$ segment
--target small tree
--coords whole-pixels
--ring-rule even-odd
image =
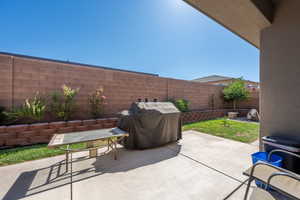
[[[237,103],[240,101],[245,100],[249,98],[249,92],[246,87],[245,84],[244,80],[242,78],[238,78],[240,79],[237,79],[231,83],[226,87],[223,90],[223,92],[225,100],[234,102],[233,103],[233,107],[235,111],[236,109]]]

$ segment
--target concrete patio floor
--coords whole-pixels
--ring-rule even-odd
[[[65,173],[64,156],[59,156],[0,168],[1,179],[0,186],[0,199],[9,200],[21,199],[66,200],[79,200],[83,199],[96,200],[102,199],[111,200],[151,200],[155,199],[166,200],[214,200],[223,199],[246,179],[241,173],[251,165],[250,154],[258,150],[257,145],[246,144],[192,131],[187,131],[183,134],[183,138],[179,143],[153,149],[140,151],[131,151],[121,148],[119,152],[119,158],[116,162],[110,154],[93,159],[83,159],[84,153],[74,154],[72,169],[73,173]],[[228,199],[242,200],[244,186]]]

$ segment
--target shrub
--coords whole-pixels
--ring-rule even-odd
[[[1,106],[0,107],[0,124],[3,124],[5,121],[7,117],[7,115],[5,113],[5,107]]]
[[[10,112],[5,112],[10,122],[15,122],[20,121],[30,123],[37,121],[37,122],[42,120],[45,114],[46,110],[46,106],[44,98],[43,98],[38,94],[40,93],[36,93],[36,95],[32,98],[26,99],[24,104],[20,107],[12,109]]]
[[[225,100],[234,102],[233,103],[233,107],[235,111],[236,109],[237,103],[240,101],[245,100],[249,98],[249,92],[246,87],[245,84],[244,80],[241,78],[239,78],[231,83],[226,87],[223,90],[223,92]]]
[[[90,112],[93,118],[98,118],[102,115],[103,111],[103,105],[104,107],[106,97],[103,94],[103,88],[98,88],[100,89],[96,89],[96,91],[90,94],[88,99],[90,107]]]
[[[50,112],[58,119],[60,120],[64,120],[65,121],[70,119],[75,110],[75,98],[79,91],[79,88],[75,89],[72,89],[72,88],[65,85],[62,86],[62,91],[56,91],[51,94]]]
[[[168,101],[171,101],[181,112],[185,112],[189,111],[188,105],[189,103],[187,100],[183,99],[176,99],[178,100],[176,100],[172,99]]]

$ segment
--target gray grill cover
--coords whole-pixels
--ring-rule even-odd
[[[163,145],[172,142],[179,140],[182,136],[181,129],[181,123],[180,112],[172,103],[166,102],[138,102],[132,104],[130,110],[121,112],[122,116],[118,124],[118,127],[129,132],[129,137],[125,137],[124,144],[125,148],[132,149],[142,149],[151,148]]]

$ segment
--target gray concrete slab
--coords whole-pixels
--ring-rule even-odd
[[[255,140],[255,141],[250,144],[258,147],[259,147],[259,140]]]
[[[115,161],[110,154],[100,157],[92,159],[85,159],[81,158],[87,153],[75,153],[72,168],[73,173],[65,172],[65,166],[63,162],[64,156],[59,156],[0,168],[1,179],[0,186],[0,199],[8,200],[21,199],[41,199],[45,200],[62,199],[71,199],[75,200],[84,199],[107,199],[111,200],[120,199],[138,199],[148,200],[157,199],[183,200],[204,199],[222,199],[241,183],[239,182],[245,178],[240,175],[243,169],[249,166],[249,154],[255,150],[254,146],[223,139],[199,133],[191,132],[186,132],[182,141],[177,144],[170,145],[159,148],[141,151],[131,151],[120,148],[119,159]],[[240,190],[229,199],[240,199],[244,191]]]
[[[181,149],[180,153],[184,155],[194,159],[209,167],[211,167],[233,178],[242,181],[246,178],[242,174],[243,171],[251,166],[251,154],[259,150],[257,146],[239,142],[218,137],[202,133],[195,131],[185,131],[184,139],[180,141]],[[172,148],[172,145],[169,146]]]
[[[110,162],[106,162],[106,157],[99,158],[94,163],[90,163],[95,167],[96,171],[104,173],[97,179],[88,179],[74,183],[74,197],[79,196],[88,188],[94,191],[86,194],[87,199],[96,199],[100,197],[113,200],[122,199],[143,199],[147,200],[154,199],[168,199],[172,200],[181,199],[221,199],[238,185],[238,182],[231,179],[213,170],[199,164],[183,156],[179,155],[174,151],[167,148],[160,148],[144,151],[122,151],[120,159],[114,163]],[[82,170],[82,162],[77,166],[73,166]]]

